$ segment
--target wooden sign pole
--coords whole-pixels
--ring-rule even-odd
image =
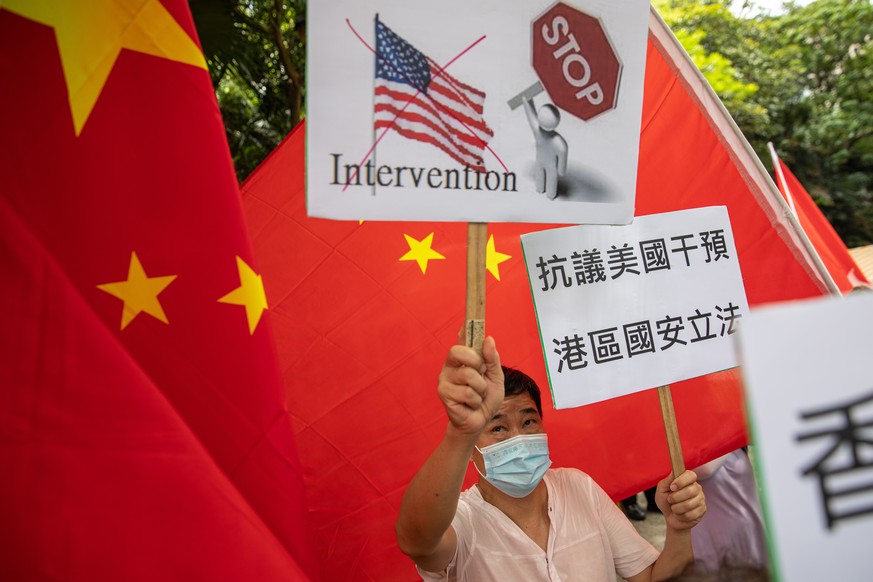
[[[484,340],[485,316],[485,302],[487,223],[468,223],[467,258],[465,344],[481,354]]]
[[[683,456],[678,431],[672,399],[670,387],[668,384],[657,389],[665,430],[671,462],[671,466],[674,478],[678,477],[685,469]]]

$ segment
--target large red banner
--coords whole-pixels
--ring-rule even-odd
[[[0,8],[0,264],[0,388],[0,545],[0,578],[7,580],[304,580],[318,576],[304,505],[304,486],[269,323],[264,315],[263,293],[215,97],[186,2],[135,0],[48,3],[8,0]]]

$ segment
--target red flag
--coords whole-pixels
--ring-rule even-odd
[[[440,439],[448,421],[435,392],[439,368],[464,319],[465,294],[466,224],[345,222],[307,218],[305,211],[304,172],[304,128],[300,125],[243,185],[243,199],[259,262],[264,270],[289,405],[293,412],[324,579],[335,580],[416,580],[412,562],[398,551],[393,528],[404,488]],[[662,23],[655,19],[650,29],[637,196],[637,215],[714,205],[728,206],[749,302],[753,305],[824,294],[826,288],[779,211],[775,187],[709,88]],[[576,466],[589,473],[616,499],[644,489],[671,471],[656,390],[652,390],[584,407],[557,411],[545,397],[544,421],[555,466]],[[490,224],[486,332],[495,337],[504,363],[527,371],[546,390],[548,383],[518,236],[522,233],[555,225]],[[727,371],[671,386],[687,466],[695,466],[748,443],[737,371]],[[477,479],[471,468],[466,486]]]
[[[775,181],[781,193],[788,203],[833,280],[841,292],[845,293],[858,285],[868,285],[869,281],[855,262],[848,249],[813,199],[771,146],[771,153],[774,171]]]
[[[303,480],[290,417],[284,402],[274,340],[263,312],[266,306],[215,98],[185,1],[127,0],[45,4],[21,0],[7,0],[0,11],[0,128],[0,292],[3,317],[0,422],[0,541],[5,549],[0,578],[11,580],[311,579],[317,571],[303,500]]]

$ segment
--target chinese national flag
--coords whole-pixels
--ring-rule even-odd
[[[304,486],[291,418],[284,400],[274,340],[267,321],[263,287],[250,242],[217,105],[185,0],[4,1],[0,10],[0,240],[0,360],[0,545],[0,580],[303,580],[318,577],[304,505]]]
[[[841,292],[846,293],[856,286],[869,284],[864,274],[855,262],[848,249],[813,199],[783,161],[772,151],[773,157],[775,181],[781,193],[794,208],[798,221],[815,248],[828,271]]]
[[[324,580],[418,580],[412,562],[398,551],[393,528],[403,491],[444,433],[447,418],[436,394],[437,376],[449,346],[455,343],[464,318],[467,226],[462,223],[345,222],[308,218],[305,209],[305,129],[301,124],[243,185],[243,201],[258,261],[263,270],[289,406],[293,414]],[[771,197],[779,195],[760,163],[741,148],[733,125],[683,59],[684,52],[662,28],[650,28],[641,134],[636,215],[642,215],[715,205],[728,208],[749,304],[754,305],[821,295],[826,291]],[[526,370],[544,390],[544,421],[555,466],[575,466],[591,474],[616,500],[638,492],[670,473],[670,462],[656,390],[651,390],[576,409],[554,410],[550,401],[541,347],[518,235],[555,225],[489,224],[486,333],[495,337],[504,364]],[[733,369],[671,386],[686,466],[696,466],[748,443],[738,371]],[[478,479],[472,468],[467,475],[466,487]]]

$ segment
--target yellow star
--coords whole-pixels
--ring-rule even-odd
[[[167,324],[168,320],[157,297],[176,277],[176,275],[148,278],[135,252],[132,252],[127,280],[97,285],[98,288],[124,301],[121,323],[122,331],[139,313],[144,312]]]
[[[403,234],[411,250],[398,260],[405,261],[416,260],[423,274],[425,274],[429,260],[445,259],[446,258],[431,248],[434,233],[433,232],[420,241],[408,235]]]
[[[217,300],[222,303],[241,305],[245,307],[250,333],[252,335],[258,324],[262,314],[268,307],[265,293],[261,276],[255,273],[253,269],[237,256],[236,259],[241,286]]]
[[[496,251],[493,233],[489,238],[486,247],[486,268],[498,281],[500,280],[499,269],[499,265],[512,257],[512,256]]]
[[[65,78],[76,135],[80,134],[120,53],[123,48],[192,65],[206,70],[205,59],[196,44],[158,0],[85,0],[73,2],[69,0],[1,0],[2,8],[54,28]]]

